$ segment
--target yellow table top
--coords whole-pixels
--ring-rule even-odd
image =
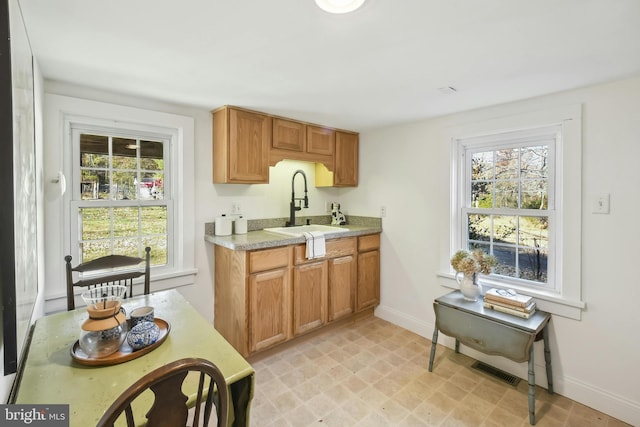
[[[157,348],[143,356],[120,364],[108,366],[88,366],[80,364],[71,358],[70,349],[79,336],[81,323],[89,316],[84,308],[45,316],[36,322],[15,403],[38,404],[70,404],[70,425],[80,427],[95,425],[109,405],[128,387],[145,374],[172,361],[187,357],[200,357],[210,360],[219,367],[229,385],[248,377],[251,383],[249,394],[245,399],[250,401],[253,393],[253,368],[190,304],[177,290],[170,290],[123,300],[123,306],[128,313],[138,306],[154,306],[155,316],[170,322],[171,329],[167,339]],[[248,411],[248,401],[247,408],[230,408],[230,412]]]

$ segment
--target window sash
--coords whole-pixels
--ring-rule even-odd
[[[103,209],[133,207],[140,208],[157,206],[166,208],[166,245],[167,253],[166,264],[153,266],[155,268],[170,269],[174,267],[174,201],[172,197],[171,152],[172,136],[151,131],[140,131],[72,123],[71,127],[72,155],[72,176],[70,208],[70,238],[71,252],[76,259],[82,259],[82,244],[92,241],[83,241],[81,218],[81,209],[86,208],[105,208]],[[111,139],[120,138],[157,141],[163,143],[163,184],[164,190],[162,199],[114,199],[112,193],[108,199],[82,199],[81,182],[82,170],[87,168],[81,166],[80,135],[86,133],[107,137]],[[136,155],[136,169],[132,169],[138,177],[136,192],[136,197],[140,197],[140,175],[148,170],[143,168],[139,161],[140,157],[139,148]],[[109,167],[103,168],[109,175],[110,185],[112,181],[113,164],[112,159],[113,153],[111,144],[109,144]],[[111,246],[117,238],[114,234],[112,218],[109,231]],[[138,219],[137,235],[130,237],[140,239],[142,234],[142,225]],[[143,254],[143,245],[139,244],[140,257]]]
[[[557,152],[561,135],[561,126],[551,126],[540,128],[467,138],[457,140],[459,157],[458,162],[459,178],[458,187],[458,219],[460,234],[460,247],[466,249],[470,248],[469,229],[469,215],[508,216],[517,217],[548,217],[547,248],[547,281],[543,282],[496,274],[491,274],[491,280],[503,283],[507,286],[513,284],[524,287],[540,288],[554,291],[558,290],[555,275],[557,251],[556,244],[556,225],[555,172]],[[548,146],[547,161],[547,209],[536,209],[495,207],[495,188],[491,194],[493,203],[491,208],[485,207],[481,208],[473,206],[472,197],[472,160],[475,153],[494,151],[494,157],[496,151],[517,148]],[[516,254],[520,246],[518,239],[519,234],[516,235],[516,241],[513,245],[494,242],[495,230],[491,229],[491,242],[483,242],[491,245],[491,250],[497,245],[515,248]],[[520,170],[522,164],[518,163],[518,174],[514,181],[518,183],[519,206],[522,200],[521,184],[523,180]],[[496,183],[495,170],[492,179]],[[516,258],[515,266],[518,266],[518,255]]]

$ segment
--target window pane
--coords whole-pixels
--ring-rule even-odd
[[[82,240],[91,240],[106,239],[110,238],[110,215],[109,208],[82,208],[80,211],[80,219]]]
[[[138,145],[136,139],[120,138],[113,138],[113,169],[137,169],[137,151]]]
[[[491,217],[488,215],[468,215],[468,232],[469,234],[468,239],[471,241],[491,241]]]
[[[145,247],[149,246],[151,249],[151,265],[155,266],[158,265],[164,265],[168,263],[167,244],[166,236],[155,236],[151,237],[146,237],[142,239],[142,246]]]
[[[471,180],[492,180],[494,176],[493,150],[488,152],[483,152],[473,153],[472,160],[472,167]]]
[[[540,146],[536,147],[527,147],[521,149],[521,177],[524,179],[548,179],[548,173],[547,165],[548,161],[548,146]]]
[[[103,136],[87,134],[80,134],[80,163],[82,167],[94,167],[107,168],[109,165],[109,147],[108,143],[109,139],[107,136]]]
[[[521,207],[524,209],[548,209],[548,181],[544,180],[528,180],[522,182],[521,197]]]
[[[538,282],[547,283],[547,267],[548,251],[538,248],[521,248],[519,251],[519,278]]]
[[[518,157],[519,149],[508,149],[496,151],[496,179],[502,180],[503,179],[511,179],[518,178]]]
[[[491,252],[490,250],[491,248],[489,243],[485,243],[473,242],[469,244],[468,251],[472,251],[476,249],[480,249],[484,252],[488,254],[492,253]]]
[[[163,142],[153,141],[144,140],[140,142],[141,148],[140,155],[141,159],[148,159],[155,162],[163,160]],[[143,168],[147,169],[147,166],[143,165]],[[159,168],[162,169],[163,165]]]
[[[140,199],[145,200],[158,200],[164,198],[163,174],[160,172],[146,172],[141,175],[142,176],[141,181],[139,185],[139,191]]]
[[[159,200],[164,198],[164,162],[163,143],[155,141],[141,141],[141,170],[140,199],[152,199]]]
[[[520,236],[519,241],[520,245],[537,248],[538,247],[548,249],[548,217],[526,217],[524,216],[520,218],[519,226],[520,228]]]
[[[473,181],[472,184],[472,206],[476,208],[485,208],[489,209],[493,207],[493,197],[492,199],[493,183],[486,181]]]
[[[114,254],[136,257],[140,256],[139,247],[139,240],[136,236],[135,238],[128,238],[114,239],[113,244],[114,245],[113,250]]]
[[[139,225],[138,218],[139,209],[136,207],[128,207],[124,208],[113,208],[113,231],[114,237],[127,237],[138,236]]]
[[[494,241],[501,243],[507,243],[515,245],[517,242],[517,216],[495,216],[493,226],[494,224]]]
[[[113,171],[113,182],[112,197],[116,200],[132,200],[137,198],[136,189],[137,173],[133,171],[128,172],[120,171]]]
[[[516,268],[516,251],[514,247],[498,245],[495,245],[493,249],[493,255],[498,259],[498,265],[494,269],[494,273],[497,274],[510,277],[517,277]]]
[[[500,181],[496,182],[495,189],[495,208],[518,208],[518,192],[519,190],[518,181]]]
[[[158,207],[148,207],[142,208],[141,216],[142,230],[141,229],[142,234],[153,234],[155,235],[167,233],[167,209],[163,205]]]
[[[101,170],[83,169],[81,172],[81,181],[80,185],[81,197],[82,200],[88,200],[109,199],[109,188],[107,175],[107,171]]]
[[[100,257],[106,256],[111,254],[111,244],[109,240],[101,240],[103,241],[81,242],[80,247],[82,255],[82,262],[86,262]]]

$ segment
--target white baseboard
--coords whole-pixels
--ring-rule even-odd
[[[553,373],[554,392],[630,424],[640,426],[640,404],[616,395],[573,378],[561,376],[556,368]],[[375,316],[431,340],[435,325],[406,314],[387,306],[379,305],[375,311]],[[461,344],[460,351],[464,354],[517,376],[527,382],[527,363],[517,363],[502,357],[485,355]],[[535,363],[536,383],[542,387],[547,388],[545,364]],[[454,347],[455,339],[439,333],[438,343],[450,348]],[[536,361],[540,362],[544,361],[542,349],[538,348],[534,356]],[[429,353],[425,357],[425,368],[428,363]]]
[[[423,320],[413,317],[387,306],[379,305],[374,312],[375,316],[422,336],[426,338],[431,339],[435,325],[431,323],[424,322]]]
[[[564,391],[562,395],[609,415],[634,426],[640,426],[640,404],[597,387],[585,383],[575,378],[567,377],[563,377],[564,387]]]

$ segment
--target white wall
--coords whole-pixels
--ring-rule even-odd
[[[640,77],[617,82],[430,120],[361,133],[361,184],[349,202],[359,209],[372,212],[381,205],[387,205],[387,217],[383,220],[381,305],[376,314],[430,338],[434,327],[433,299],[450,290],[436,284],[436,275],[442,265],[443,253],[448,260],[450,211],[449,181],[450,143],[447,137],[452,126],[578,103],[583,104],[582,215],[582,253],[574,253],[582,262],[582,297],[587,305],[580,321],[554,316],[550,325],[554,387],[558,393],[636,425],[640,425],[640,390],[635,382],[640,378],[637,305],[640,294],[635,267],[638,261],[637,242],[640,237],[636,216],[640,208],[638,166],[640,157]],[[516,364],[497,357],[488,357],[466,349],[464,352],[526,378],[526,364]],[[592,214],[592,203],[599,193],[611,193],[611,213],[607,215]],[[545,385],[542,348],[540,344],[536,350],[536,373],[540,384]]]

